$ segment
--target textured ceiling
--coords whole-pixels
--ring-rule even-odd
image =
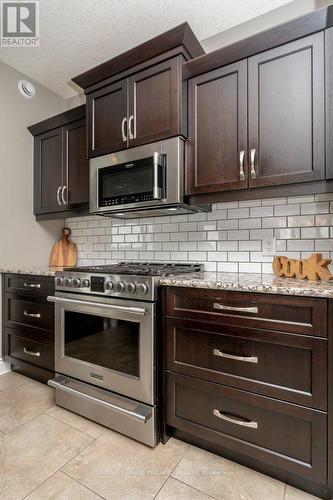
[[[29,76],[65,98],[73,96],[75,92],[68,83],[71,78],[187,20],[200,41],[201,40],[290,2],[292,0],[40,0],[40,48],[0,48],[0,59],[13,67]]]

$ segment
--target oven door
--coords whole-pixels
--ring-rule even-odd
[[[155,404],[155,389],[154,382],[155,360],[154,332],[155,326],[155,304],[149,303],[89,296],[82,299],[79,295],[58,292],[56,296],[47,299],[55,303],[55,366],[56,372],[61,373],[145,403]]]

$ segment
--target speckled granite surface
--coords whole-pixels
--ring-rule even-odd
[[[58,268],[46,266],[38,266],[34,267],[24,266],[20,267],[8,266],[0,266],[0,273],[2,274],[6,273],[21,274],[27,275],[48,276],[54,276],[57,270],[62,270],[63,268],[58,267]]]
[[[199,273],[187,274],[170,277],[165,277],[160,279],[160,285],[165,286],[195,288],[252,292],[291,295],[296,295],[329,298],[333,298],[333,281],[314,281],[280,278],[272,274],[251,274],[221,273],[201,272]]]
[[[310,296],[314,297],[333,298],[333,281],[315,281],[279,278],[272,274],[248,274],[200,272],[201,273],[195,273],[165,277],[160,279],[160,286],[166,286],[192,288],[203,288],[207,289],[239,291],[276,294]],[[33,267],[24,266],[18,267],[5,266],[0,268],[0,273],[8,273],[43,276],[54,276],[56,271],[63,269],[61,268],[51,268],[47,266]]]

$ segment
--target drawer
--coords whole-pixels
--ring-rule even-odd
[[[52,331],[54,331],[54,305],[43,300],[43,299],[36,297],[26,297],[28,296],[5,293],[4,302],[5,302],[4,311],[4,319],[6,327],[17,328],[23,328],[30,327]]]
[[[166,323],[166,366],[168,370],[265,395],[303,405],[327,410],[327,340],[318,338],[294,335],[264,330],[259,330],[186,320],[167,318]]]
[[[169,287],[166,291],[166,314],[172,316],[256,328],[260,328],[304,335],[327,337],[327,299],[303,297],[298,297],[240,292],[181,288],[177,289]]]
[[[17,360],[21,360],[51,371],[54,371],[54,346],[45,344],[11,334],[11,330],[6,329],[5,336],[6,334],[6,354],[10,359],[10,361]]]
[[[54,294],[54,277],[49,277],[29,275],[11,274],[5,274],[4,281],[5,285],[4,287],[5,291],[10,292],[22,292],[26,293],[30,295],[42,296],[46,297]]]
[[[292,473],[320,482],[326,482],[326,463],[327,413],[310,409],[258,395],[181,375],[166,372],[166,424],[213,443],[222,449],[227,449],[278,467]]]

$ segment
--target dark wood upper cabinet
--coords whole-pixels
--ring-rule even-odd
[[[129,145],[134,146],[176,135],[181,134],[182,130],[181,100],[182,74],[182,69],[183,57],[177,57],[170,60],[149,68],[134,75],[128,79],[129,111],[129,120],[128,127]]]
[[[163,139],[183,133],[184,126],[182,108],[182,65],[184,60],[180,55],[136,73],[130,77],[106,86],[87,95],[88,156],[92,157],[114,152],[131,147]]]
[[[86,154],[86,139],[85,106],[79,107],[62,113],[28,128],[34,137],[34,214],[39,218],[52,218],[66,217],[70,213],[75,216],[75,210],[82,210],[88,207],[89,192],[89,166]]]
[[[250,170],[249,183],[250,187],[278,185],[325,179],[324,109],[324,34],[322,32],[257,55],[249,59],[248,103],[249,107],[249,154]]]
[[[248,175],[247,168],[247,61],[244,60],[196,77],[189,81],[188,95],[189,103],[189,129],[187,151],[187,194],[194,194],[204,192],[215,192],[246,188]]]
[[[63,160],[62,155],[62,128],[60,127],[36,136],[34,142],[35,168],[35,173],[34,214],[42,214],[52,212],[58,212],[63,210],[58,202],[63,183],[63,179],[62,164]]]
[[[204,50],[187,23],[182,24],[74,78],[74,82],[84,89],[87,99],[88,156],[92,157],[107,154],[131,147],[164,139],[174,136],[187,134],[187,110],[186,85],[183,81],[183,63],[193,58],[204,54]]]
[[[128,144],[127,137],[127,83],[125,79],[114,84],[109,85],[92,93],[87,96],[87,117],[88,139],[88,153],[89,157],[101,155],[126,148]]]
[[[65,189],[65,198],[68,206],[72,207],[87,204],[89,197],[89,163],[86,157],[86,125],[85,118],[71,123],[63,127],[64,153],[64,175],[66,178],[67,193]]]

